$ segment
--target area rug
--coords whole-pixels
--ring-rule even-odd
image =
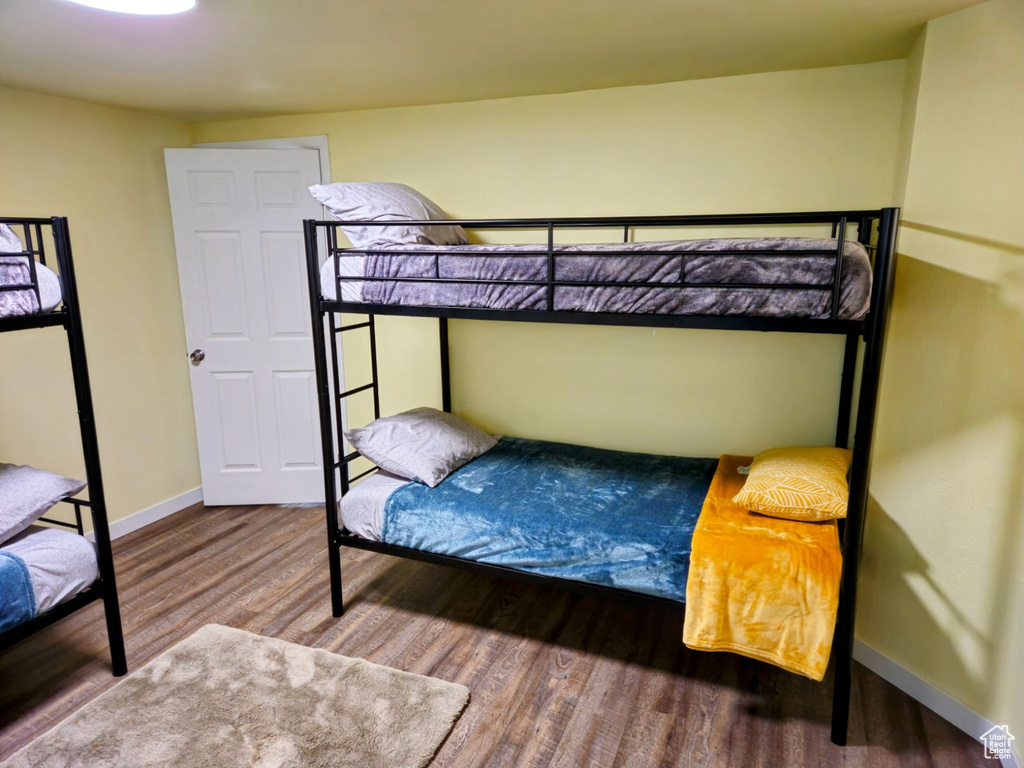
[[[208,625],[151,661],[3,763],[3,768],[119,768],[215,766],[219,768],[420,768],[430,761],[468,701],[469,690],[465,687],[218,625]]]

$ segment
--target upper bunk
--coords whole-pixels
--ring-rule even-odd
[[[67,289],[66,280],[73,280],[73,271],[65,266],[70,262],[70,247],[67,235],[67,223],[65,218],[17,218],[1,217],[0,222],[0,332],[67,324],[67,315],[63,306],[65,296],[72,295]]]
[[[403,227],[457,226],[470,231],[507,230],[540,232],[544,241],[530,245],[478,244],[457,245],[387,244],[348,248],[339,245],[339,228],[395,226],[395,220],[304,221],[311,296],[320,312],[587,324],[853,334],[864,333],[876,308],[890,296],[898,208],[868,210],[706,215],[400,221]],[[704,239],[642,240],[646,233],[700,229]],[[580,230],[619,232],[621,243],[579,242]],[[576,231],[570,244],[555,241],[568,230]]]

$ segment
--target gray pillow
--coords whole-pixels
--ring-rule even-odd
[[[0,545],[32,524],[63,498],[76,494],[85,488],[86,482],[64,477],[28,466],[0,463]]]
[[[446,220],[452,218],[433,202],[415,190],[403,184],[382,182],[351,182],[310,186],[309,191],[339,221],[351,220],[384,221]],[[425,245],[464,245],[469,242],[465,230],[456,225],[427,226],[398,225],[385,227],[342,226],[343,231],[355,248],[364,249],[374,246],[388,246],[418,244]]]
[[[387,472],[434,487],[455,470],[494,447],[498,439],[458,417],[432,408],[417,408],[394,416],[378,419],[365,427],[348,430],[344,434],[357,451]]]

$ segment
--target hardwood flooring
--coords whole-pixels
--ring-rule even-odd
[[[854,766],[924,768],[991,766],[977,743],[863,667],[856,668],[850,747],[838,748],[829,741],[830,687],[733,655],[687,651],[680,643],[682,611],[636,607],[346,548],[342,553],[347,612],[341,620],[330,617],[325,534],[321,510],[305,507],[204,507],[200,504],[114,542],[130,671],[205,624],[218,623],[468,685],[472,700],[431,765],[458,768],[485,766],[638,768],[642,766],[732,767]],[[9,755],[116,682],[110,675],[101,605],[95,604],[0,655],[0,760]]]

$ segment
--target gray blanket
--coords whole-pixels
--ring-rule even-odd
[[[612,244],[561,245],[555,248],[555,279],[559,281],[642,282],[640,286],[620,287],[559,286],[554,289],[554,310],[590,312],[824,318],[830,318],[837,241],[829,239],[795,238],[749,238]],[[539,245],[473,245],[456,247],[403,246],[402,250],[416,253],[400,255],[383,250],[367,253],[359,272],[363,303],[529,310],[547,310],[547,286],[437,283],[392,283],[372,280],[376,277],[454,278],[541,281],[547,280],[547,259]],[[865,247],[855,241],[844,244],[839,318],[862,319],[870,304],[871,268]],[[806,284],[823,288],[790,289],[775,287],[786,284]],[[716,283],[748,287],[704,287]],[[608,251],[629,251],[629,255],[607,255]],[[431,253],[445,250],[458,252],[449,256]],[[668,287],[681,281],[688,287]]]

